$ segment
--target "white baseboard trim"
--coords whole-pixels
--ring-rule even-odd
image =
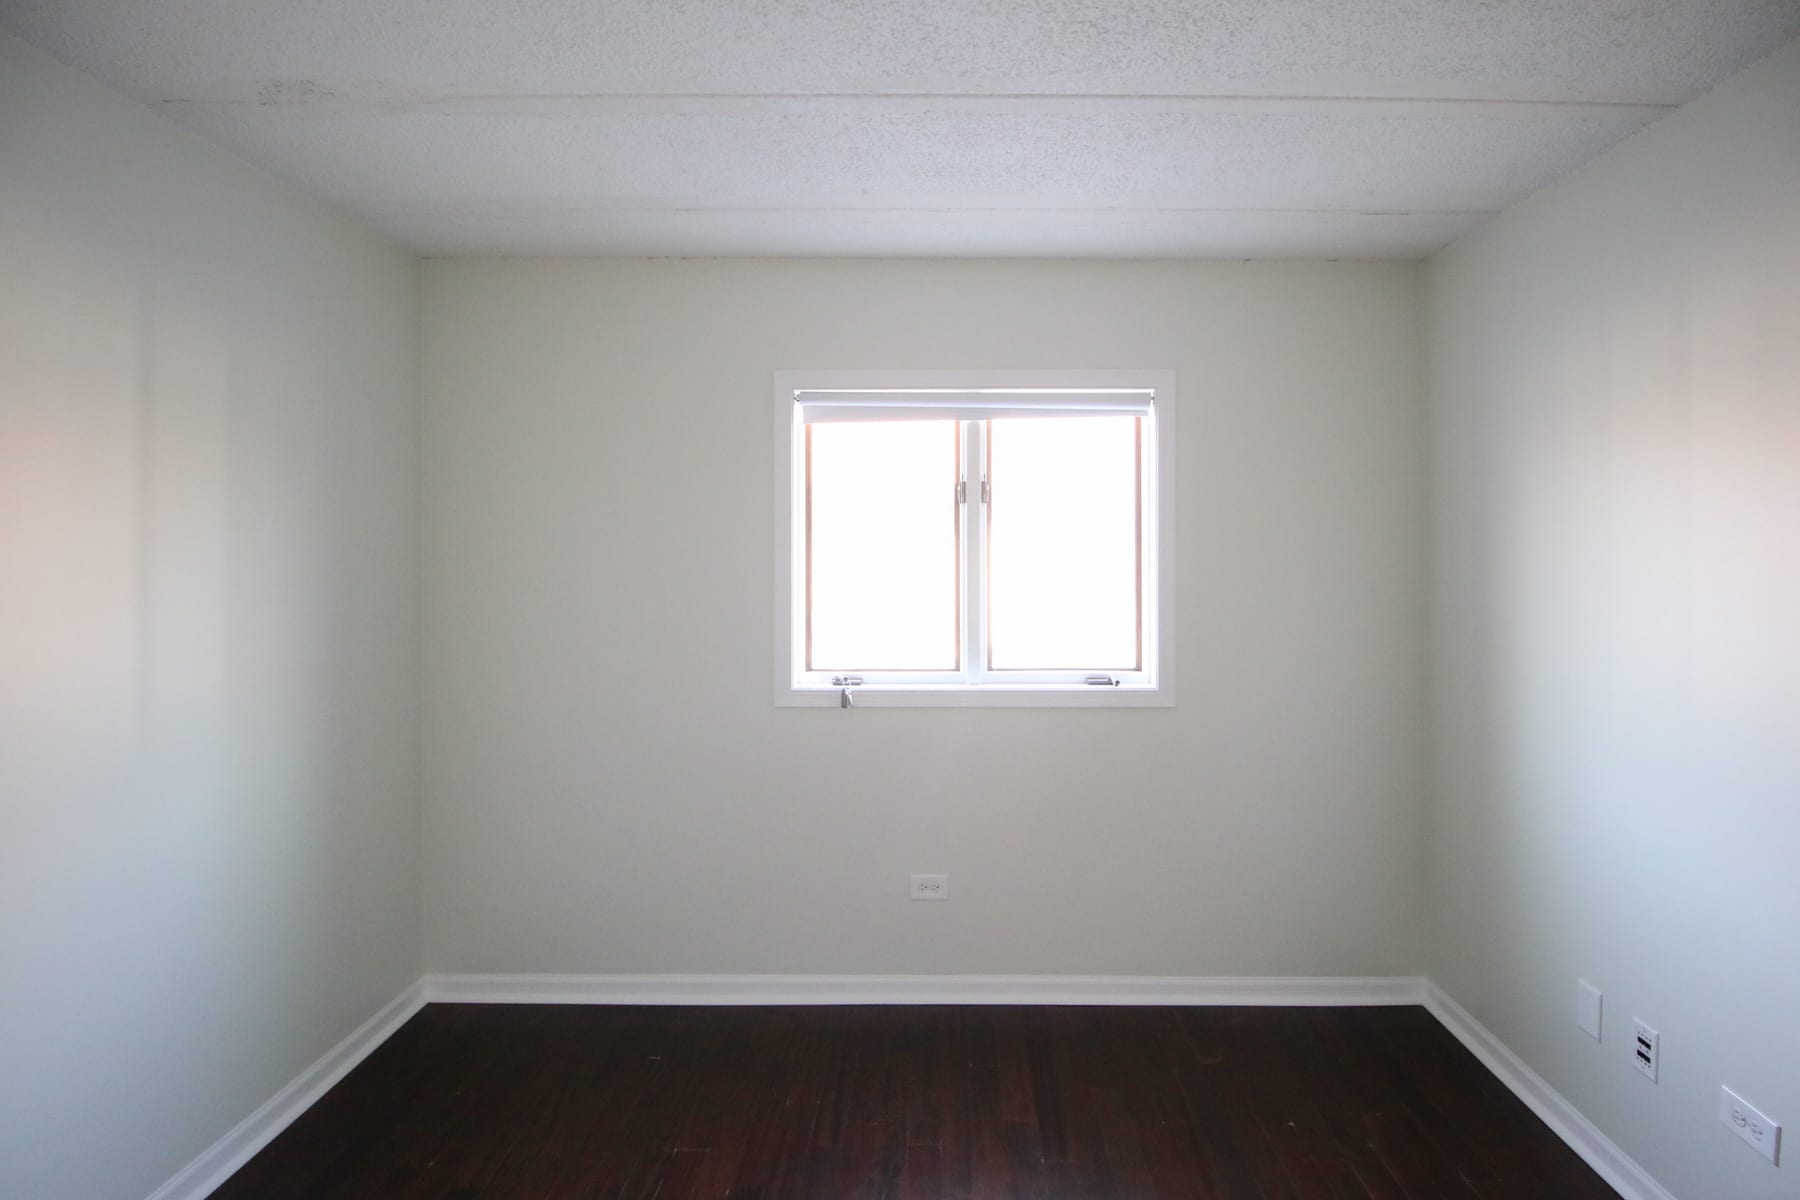
[[[1443,990],[1423,977],[1154,977],[1120,976],[673,975],[442,974],[425,976],[408,988],[150,1195],[147,1200],[203,1200],[428,1003],[660,1005],[865,1005],[954,1004],[1213,1006],[1388,1006],[1421,1004],[1626,1200],[1676,1200],[1661,1185]]]
[[[149,1200],[202,1200],[316,1102],[319,1098],[422,1008],[426,1002],[423,981],[415,982],[150,1195]]]
[[[1626,1200],[1676,1200],[1670,1193],[1512,1051],[1435,983],[1426,982],[1423,1001],[1427,1010],[1612,1187]]]
[[[870,975],[657,975],[447,974],[426,976],[423,982],[426,1000],[443,1003],[706,1005],[903,1005],[908,1004],[1358,1006],[1422,1004],[1426,981],[1417,977],[1193,977]]]

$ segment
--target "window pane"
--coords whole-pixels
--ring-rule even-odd
[[[959,560],[955,485],[958,469],[958,427],[955,421],[906,421],[807,425],[808,483],[808,668],[815,670],[956,670],[959,665]]]
[[[1140,668],[1139,601],[1139,418],[1130,415],[994,420],[989,424],[989,668],[996,670],[1132,670]]]

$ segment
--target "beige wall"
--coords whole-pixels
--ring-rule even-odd
[[[1776,1170],[1715,1123],[1721,1082],[1800,1130],[1800,966],[1800,346],[1800,44],[1793,45],[1440,255],[1431,265],[1436,801],[1432,818],[1431,975],[1679,1197],[1793,1198],[1800,1151]],[[1633,1015],[1662,1032],[1663,1081],[1653,1086],[1629,1067]],[[1596,1045],[1573,1025],[1578,975],[1606,991],[1606,1041]]]
[[[425,264],[427,959],[440,971],[1344,974],[1413,972],[1419,961],[1424,740],[1421,279],[1417,266],[796,261],[437,262]],[[780,710],[771,705],[772,552],[771,373],[779,367],[1173,367],[1178,373],[1180,707],[1172,710]],[[949,904],[909,903],[905,877],[919,869],[951,874]]]
[[[416,750],[416,267],[407,257],[226,155],[10,38],[0,35],[0,947],[0,1194],[34,1200],[125,1200],[149,1193],[419,975]]]

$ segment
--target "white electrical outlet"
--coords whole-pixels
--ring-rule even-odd
[[[913,874],[910,878],[910,898],[916,900],[946,900],[948,895],[948,876],[944,874]]]
[[[1641,1020],[1634,1019],[1633,1066],[1653,1082],[1657,1081],[1660,1052],[1660,1034]]]
[[[1578,980],[1577,1025],[1597,1042],[1601,1040],[1603,994],[1591,984],[1584,980]]]
[[[1720,1122],[1754,1148],[1772,1163],[1778,1165],[1781,1125],[1771,1120],[1727,1087],[1722,1087],[1719,1117]]]

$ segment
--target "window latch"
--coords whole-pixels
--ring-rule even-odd
[[[832,677],[832,684],[840,688],[840,708],[847,709],[854,707],[852,688],[863,684],[863,677],[859,675],[844,675]]]
[[[1084,682],[1090,686],[1110,686],[1115,687],[1120,686],[1121,681],[1117,678],[1109,675],[1098,674],[1086,676]]]
[[[959,479],[956,485],[956,499],[958,504],[966,504],[968,497],[967,479]],[[991,502],[991,489],[989,481],[984,477],[980,483],[979,497],[981,503],[986,504]]]

